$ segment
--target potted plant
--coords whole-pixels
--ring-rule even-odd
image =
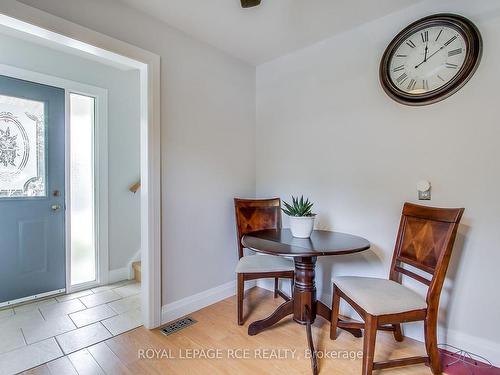
[[[290,217],[290,229],[294,237],[301,238],[309,238],[314,228],[314,222],[316,214],[312,213],[311,209],[313,205],[307,198],[305,201],[302,195],[300,199],[292,196],[292,203],[290,204],[284,201],[283,203],[285,207],[281,210]]]

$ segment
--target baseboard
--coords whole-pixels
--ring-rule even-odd
[[[125,267],[113,270],[108,270],[108,278],[107,283],[113,283],[125,280],[132,280],[134,277],[134,272],[132,268],[132,263],[140,260],[141,250],[138,250],[134,255],[129,261]]]
[[[128,267],[123,267],[123,268],[112,270],[109,271],[108,276],[108,281],[109,283],[113,283],[121,281],[130,279],[129,276],[129,271]]]
[[[496,367],[500,367],[500,344],[489,340],[440,326],[438,330],[439,340],[439,344],[448,344],[453,346],[481,356],[487,359]],[[424,342],[423,333],[423,324],[417,323],[407,324],[407,330],[403,326],[405,336],[421,342]],[[274,283],[270,280],[257,280],[257,286],[267,290],[274,291]],[[318,298],[328,305],[331,305],[331,295],[318,293]],[[353,318],[360,319],[354,316],[347,316]]]
[[[236,295],[236,280],[235,280],[204,291],[168,304],[162,307],[162,324],[165,324],[171,321],[179,318],[230,297]],[[250,281],[245,283],[245,289],[249,289],[255,286],[255,282]]]
[[[256,281],[256,286],[260,287],[260,288],[268,290],[274,292],[274,280],[268,279],[259,279],[257,280]]]
[[[465,333],[450,329],[440,328],[441,330],[445,332],[443,336],[442,342],[481,356],[487,359],[496,367],[500,367],[500,343],[495,342]]]
[[[141,249],[139,249],[130,259],[127,265],[128,270],[129,274],[128,277],[129,279],[133,279],[135,276],[134,271],[132,267],[132,264],[137,261],[140,261],[141,259]]]

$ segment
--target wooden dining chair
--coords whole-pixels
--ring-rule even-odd
[[[281,202],[279,198],[269,199],[241,199],[235,198],[234,200],[236,217],[239,261],[236,268],[237,278],[237,296],[238,302],[237,306],[238,324],[243,325],[243,315],[244,281],[266,278],[274,278],[274,297],[282,296],[285,300],[290,298],[279,289],[279,278],[291,279],[292,287],[293,292],[294,265],[293,261],[282,257],[269,255],[244,255],[244,250],[241,240],[244,235],[256,231],[268,229],[281,229]]]
[[[334,278],[334,290],[332,308],[330,338],[335,340],[338,327],[360,328],[364,330],[362,375],[372,374],[373,370],[423,363],[429,364],[433,374],[442,374],[437,344],[437,321],[440,295],[449,263],[460,220],[464,211],[463,208],[453,209],[435,208],[406,203],[404,206],[394,252],[389,280],[364,277],[342,277]],[[395,340],[403,341],[401,323],[424,320],[426,355],[381,362],[374,362],[375,343],[377,330],[393,331]],[[349,321],[339,321],[339,308],[341,297],[363,317],[364,323]],[[403,274],[429,287],[425,298],[401,284]]]

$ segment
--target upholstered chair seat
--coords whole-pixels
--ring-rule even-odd
[[[365,311],[369,314],[379,316],[381,315],[394,314],[428,308],[424,297],[412,290],[392,280],[364,277],[346,276],[348,277],[338,277],[334,279],[335,285],[348,297]]]
[[[236,273],[256,273],[275,272],[294,271],[294,265],[293,261],[282,257],[269,255],[248,255],[250,256],[245,256],[240,259],[236,267]]]

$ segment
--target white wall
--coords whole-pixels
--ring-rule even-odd
[[[408,9],[369,23],[310,47],[258,67],[256,94],[254,84],[254,69],[153,19],[108,0],[100,1],[21,0],[25,3],[159,54],[162,58],[162,118],[163,301],[168,303],[232,280],[236,260],[232,197],[253,195],[268,196],[305,193],[315,200],[319,227],[363,235],[373,243],[372,251],[357,255],[319,260],[318,287],[320,298],[329,303],[332,274],[387,276],[402,203],[416,200],[415,182],[423,177],[433,182],[433,205],[466,207],[443,297],[441,324],[449,342],[484,355],[499,364],[499,328],[493,324],[500,310],[497,294],[500,235],[496,191],[500,180],[497,166],[500,155],[496,143],[500,135],[497,87],[500,79],[496,68],[500,63],[497,39],[500,29],[500,10],[496,1],[427,1]],[[377,74],[380,57],[387,44],[400,29],[417,18],[438,11],[454,11],[462,13],[477,23],[483,33],[485,48],[482,64],[473,79],[459,93],[439,104],[421,108],[403,107],[389,99],[380,88]],[[257,143],[254,138],[255,94],[257,98]],[[419,327],[412,326],[406,331],[417,337]]]
[[[332,275],[365,275],[387,277],[402,204],[406,201],[417,202],[416,182],[424,177],[433,183],[431,205],[466,208],[443,295],[441,314],[442,340],[479,353],[500,364],[500,327],[494,324],[500,313],[498,294],[500,254],[500,201],[498,197],[500,149],[499,67],[500,63],[500,2],[488,1],[427,1],[401,12],[395,13],[266,64],[257,67],[257,196],[279,196],[286,199],[292,194],[305,194],[313,199],[318,217],[318,227],[357,234],[371,240],[372,250],[363,254],[318,260],[318,291],[325,303],[330,303]],[[438,11],[450,11],[465,14],[477,24],[484,38],[484,56],[476,75],[459,93],[441,103],[420,108],[398,105],[384,93],[378,81],[378,67],[383,51],[395,34],[412,21]],[[421,338],[420,326],[407,326],[407,333]]]
[[[235,279],[234,268],[237,261],[236,244],[232,198],[236,196],[255,196],[255,69],[154,19],[111,0],[23,0],[22,2],[97,31],[138,46],[160,55],[162,59],[161,83],[162,107],[162,145],[163,304],[170,303]]]
[[[138,179],[140,174],[139,119],[140,115],[139,100],[139,71],[122,71],[87,59],[45,47],[29,41],[22,40],[12,36],[0,34],[0,63],[103,88],[108,90],[108,129],[109,213],[108,217],[109,241],[109,269],[114,270],[127,267],[129,261],[140,248],[140,198],[130,193],[127,188]]]

